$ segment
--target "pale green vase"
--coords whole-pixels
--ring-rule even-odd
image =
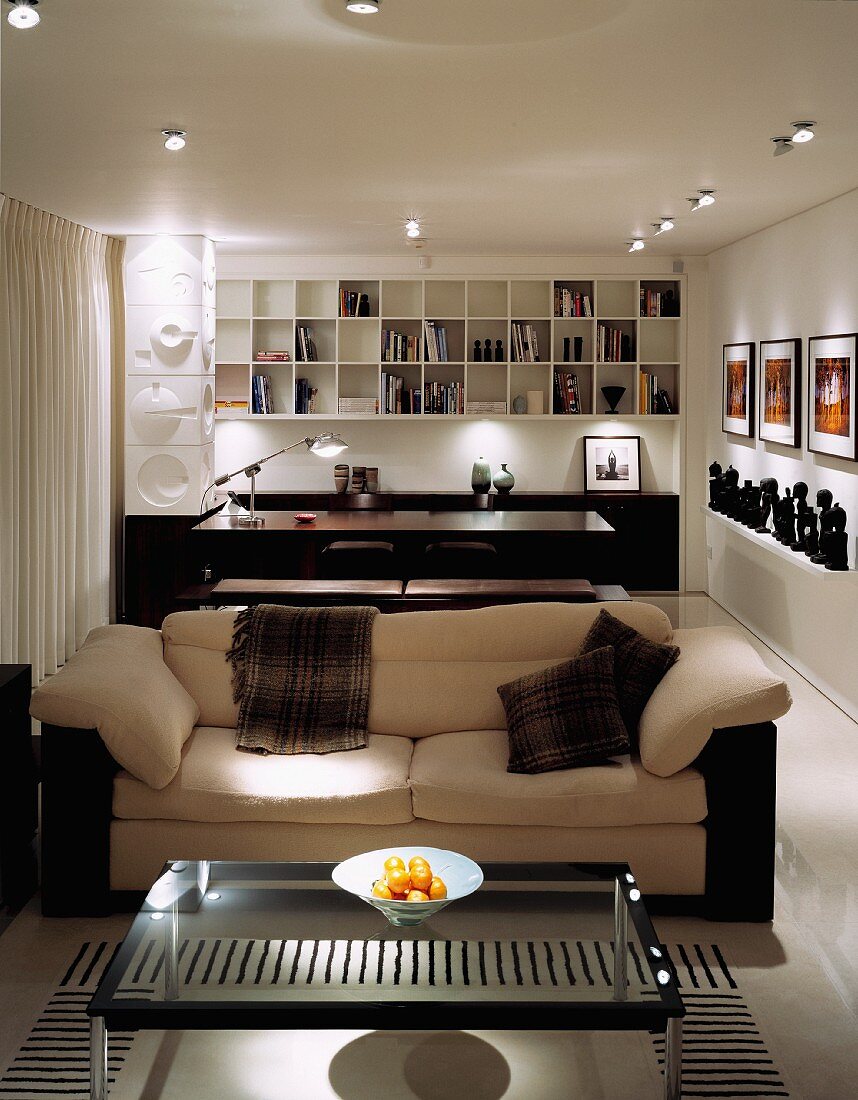
[[[515,483],[515,479],[513,475],[507,468],[507,463],[501,463],[501,469],[496,472],[493,479],[493,483],[499,494],[508,494],[512,489]]]
[[[492,484],[490,467],[488,462],[487,463],[482,456],[473,464],[471,480],[472,489],[476,493],[489,493]]]

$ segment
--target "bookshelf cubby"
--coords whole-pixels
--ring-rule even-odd
[[[483,419],[538,419],[532,414],[514,412],[513,403],[532,389],[543,392],[543,417],[576,416],[600,420],[609,414],[600,387],[617,384],[627,389],[619,405],[618,420],[657,415],[662,419],[679,419],[684,356],[683,279],[561,275],[554,278],[443,277],[411,278],[226,278],[217,282],[216,361],[217,418],[300,417],[295,411],[295,379],[306,378],[317,391],[316,417],[370,419],[382,414],[381,373],[403,377],[406,388],[422,390],[427,383],[459,383],[464,389],[465,415]],[[420,357],[416,362],[382,360],[382,334],[385,329],[420,338]],[[673,413],[639,414],[639,378],[642,372],[656,376],[658,388],[667,391]],[[602,362],[597,338],[600,324],[620,330],[628,339],[628,357],[619,362]],[[538,340],[539,362],[516,362],[512,324],[532,325]],[[568,415],[556,398],[555,377],[558,372],[576,374],[582,412]],[[432,363],[427,358],[424,324],[430,320],[447,330],[448,362]],[[268,375],[274,408],[270,414],[252,414],[252,377]],[[311,328],[318,361],[296,361],[296,328],[299,324]],[[341,293],[367,295],[370,316],[341,316]],[[503,342],[504,362],[474,361],[474,340],[486,341]],[[258,351],[289,352],[289,362],[257,362]],[[339,413],[341,399],[363,399],[360,412]],[[644,315],[663,307],[680,315]],[[224,407],[222,402],[247,402],[246,407]],[[580,360],[575,358],[575,339],[581,342]],[[415,420],[432,414],[405,414]],[[481,407],[468,412],[471,401]],[[568,339],[568,361],[563,353]]]

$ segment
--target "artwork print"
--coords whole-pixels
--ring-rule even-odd
[[[618,445],[614,446],[606,444],[595,448],[596,464],[596,481],[629,481],[629,451],[627,446]]]
[[[856,356],[857,334],[843,334],[838,335],[814,337],[809,340],[808,373],[808,449],[814,452],[852,460],[858,459],[858,443],[855,418]]]
[[[612,437],[584,437],[584,458],[585,492],[639,492],[641,488],[640,461],[640,437],[634,436]]]
[[[759,436],[762,440],[792,447],[800,447],[801,419],[801,341],[797,339],[761,341],[758,392],[760,396],[759,423]]]
[[[754,435],[754,344],[728,344],[723,346],[722,371],[722,431],[749,437]]]

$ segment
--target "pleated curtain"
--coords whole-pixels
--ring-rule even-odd
[[[34,684],[56,671],[81,644],[90,629],[109,621],[114,601],[120,499],[121,409],[114,383],[120,373],[123,332],[122,242],[0,195],[0,544],[0,661],[32,663]]]

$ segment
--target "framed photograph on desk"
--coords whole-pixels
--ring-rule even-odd
[[[584,441],[585,492],[641,492],[640,459],[640,436],[607,437],[585,436]]]

